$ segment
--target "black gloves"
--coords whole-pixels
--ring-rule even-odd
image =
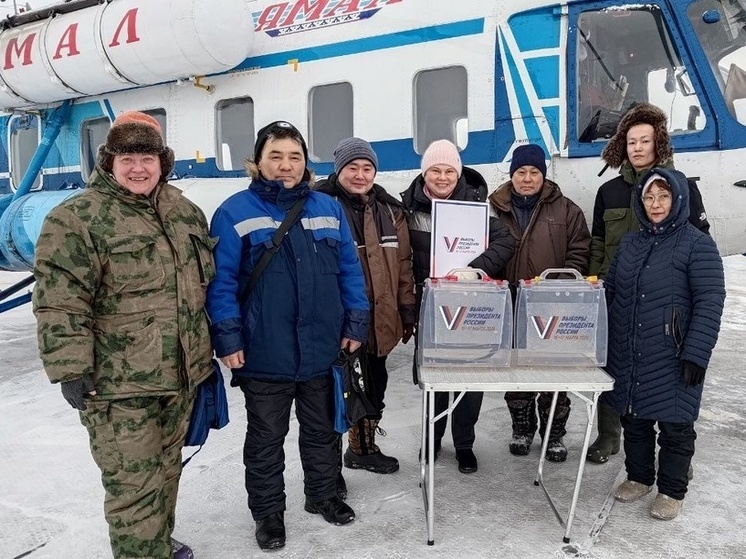
[[[404,324],[403,327],[403,335],[401,340],[403,344],[407,344],[408,342],[411,338],[414,332],[414,324]]]
[[[706,371],[707,370],[691,362],[684,360],[680,361],[680,370],[684,382],[687,387],[694,387],[703,384]]]
[[[82,411],[86,410],[86,405],[84,399],[84,395],[95,391],[95,387],[89,375],[85,374],[80,377],[72,380],[60,383],[61,391],[64,398],[73,408]]]

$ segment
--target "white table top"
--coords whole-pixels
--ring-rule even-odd
[[[611,390],[615,381],[600,368],[556,367],[509,367],[505,369],[468,367],[419,367],[419,387],[424,390],[447,391],[494,391],[498,392],[517,391],[547,392],[564,391],[586,391],[599,392]]]

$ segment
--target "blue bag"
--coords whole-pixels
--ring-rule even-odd
[[[201,448],[208,436],[210,429],[221,429],[229,423],[228,402],[222,373],[217,361],[213,359],[213,372],[201,383],[197,386],[196,395],[184,446],[200,446],[182,465],[186,465]]]
[[[375,415],[379,412],[372,403],[368,393],[372,393],[370,380],[367,374],[367,363],[364,352],[361,348],[351,354],[343,350],[339,352],[339,357],[332,367],[332,373],[334,381],[334,401],[335,407],[334,428],[337,433],[342,434],[346,433],[352,425],[361,419],[369,415]]]

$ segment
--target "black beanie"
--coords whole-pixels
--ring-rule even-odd
[[[512,177],[516,170],[527,165],[537,168],[546,179],[546,173],[547,169],[546,164],[545,154],[542,148],[535,144],[526,144],[518,147],[514,150],[510,167],[510,177]]]
[[[257,135],[254,151],[254,163],[258,163],[260,159],[262,150],[270,136],[278,138],[290,138],[300,143],[302,148],[306,164],[308,164],[308,152],[306,142],[298,129],[288,122],[284,121],[275,121],[260,129]]]

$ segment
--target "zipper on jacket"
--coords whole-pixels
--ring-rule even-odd
[[[683,342],[683,338],[681,334],[680,325],[681,319],[679,311],[676,307],[673,307],[672,311],[671,332],[672,338],[676,347],[676,355],[677,359],[680,355]]]

